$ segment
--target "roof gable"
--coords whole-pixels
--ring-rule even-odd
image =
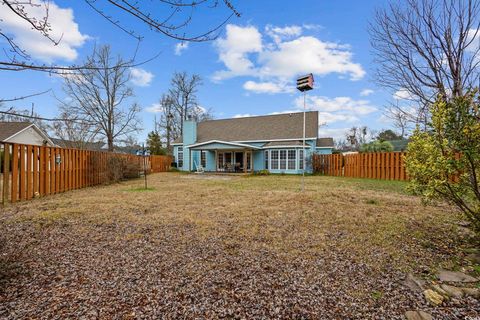
[[[198,123],[197,128],[197,143],[214,140],[243,142],[248,141],[255,141],[278,140],[298,139],[303,137],[303,112],[297,113],[289,113],[273,115],[226,119],[215,120],[211,120]],[[306,122],[306,137],[309,138],[317,137],[318,133],[318,111],[305,112]]]
[[[31,126],[32,126],[32,123],[26,122],[0,122],[0,141],[4,141]]]

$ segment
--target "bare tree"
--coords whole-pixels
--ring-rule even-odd
[[[197,92],[200,85],[202,85],[202,80],[200,76],[195,74],[190,76],[185,72],[175,72],[171,80],[171,87],[168,94],[179,117],[180,125],[180,132],[183,132],[183,122],[190,117],[195,117],[198,112]]]
[[[189,76],[185,71],[181,73],[175,73],[171,81],[171,87],[168,94],[164,94],[160,100],[160,116],[158,122],[155,119],[155,131],[160,131],[163,139],[168,150],[171,151],[171,143],[182,135],[184,121],[190,119],[198,122],[213,119],[213,115],[211,109],[206,109],[200,106],[197,99],[197,95],[198,87],[202,84],[201,79],[198,75]]]
[[[391,89],[395,92],[401,91],[407,94],[405,99],[411,102],[406,105],[410,110],[415,103],[416,114],[403,113],[410,121],[425,122],[429,115],[425,112],[427,105],[433,102],[439,94],[447,98],[462,95],[466,89],[477,86],[479,78],[480,48],[479,38],[480,26],[480,0],[406,0],[401,2],[397,1],[391,1],[386,8],[378,10],[374,20],[370,25],[371,43],[374,49],[375,61],[378,66],[376,78],[379,85]]]
[[[375,132],[371,130],[366,126],[359,127],[353,126],[346,134],[346,140],[350,145],[352,150],[359,150],[361,145],[362,145],[370,141],[373,135],[374,137],[375,133]]]
[[[115,141],[120,140],[131,134],[140,130],[138,116],[140,109],[136,103],[130,103],[129,98],[133,97],[133,90],[129,87],[130,73],[129,68],[122,66],[124,61],[119,57],[114,59],[109,46],[103,46],[86,59],[86,65],[94,66],[99,68],[79,70],[79,75],[64,75],[64,90],[71,101],[67,102],[62,101],[62,108],[71,115],[88,123],[98,129],[98,135],[106,140],[109,151],[113,151]]]
[[[64,145],[71,148],[84,149],[88,149],[88,146],[96,142],[100,130],[100,126],[91,123],[87,121],[83,121],[75,118],[75,116],[71,114],[69,108],[61,107],[62,111],[57,121],[54,121],[50,126],[52,131],[55,136],[62,140]]]
[[[13,122],[28,122],[33,123],[45,132],[49,132],[49,127],[46,122],[49,119],[41,118],[33,109],[33,105],[30,110],[11,107],[5,107],[3,102],[0,102],[0,121]]]
[[[411,123],[417,123],[425,121],[419,121],[415,116],[419,111],[416,109],[409,109],[404,107],[400,107],[398,103],[396,104],[390,104],[385,110],[384,115],[388,118],[393,121],[393,126],[398,130],[399,130],[402,140],[407,134],[411,128]]]
[[[167,37],[183,41],[206,41],[216,38],[219,31],[232,16],[241,16],[229,0],[201,0],[197,1],[169,0],[155,0],[155,4],[126,0],[111,0],[107,1],[83,0],[86,6],[124,32],[141,41],[142,37],[135,29],[129,26],[128,19],[132,19]],[[7,12],[13,16],[18,17],[33,30],[37,32],[50,41],[54,45],[58,45],[62,40],[61,36],[57,38],[52,35],[52,27],[50,19],[49,1],[33,0],[1,0],[0,5],[0,10]],[[69,71],[73,73],[93,66],[81,65],[63,66],[40,64],[32,60],[28,52],[17,43],[11,32],[0,28],[0,38],[4,39],[3,56],[0,60],[0,70],[22,71],[27,70],[44,71],[54,73]],[[222,7],[230,13],[221,21],[196,34],[188,35],[187,28],[194,19],[194,13],[209,11]],[[123,61],[131,66],[134,62],[133,61]]]

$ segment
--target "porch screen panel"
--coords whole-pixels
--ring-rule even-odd
[[[295,170],[296,164],[296,151],[294,150],[288,150],[288,156],[287,169],[290,170]]]
[[[246,154],[247,166],[247,170],[251,170],[251,153],[249,152],[247,153]]]
[[[274,170],[278,170],[279,166],[278,162],[279,158],[279,151],[277,150],[272,150],[271,153],[271,169]]]
[[[218,153],[218,163],[217,165],[218,169],[223,169],[224,167],[224,154],[222,153]]]
[[[229,152],[228,152],[224,154],[224,160],[225,164],[232,164],[232,154]]]
[[[287,150],[280,150],[280,170],[284,170],[286,169],[287,159]]]

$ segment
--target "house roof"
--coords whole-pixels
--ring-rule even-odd
[[[52,145],[54,144],[45,132],[41,130],[38,126],[33,123],[29,122],[0,122],[0,141],[6,141],[6,142],[21,132],[31,127],[41,136]]]
[[[55,138],[51,138],[51,139],[55,144],[56,145],[63,148],[69,148],[82,149],[96,151],[102,150],[102,147],[106,144],[103,142],[79,142]]]
[[[230,141],[254,141],[298,139],[303,137],[303,111],[296,113],[288,113],[272,115],[225,119],[203,121],[197,124],[197,139],[196,143],[199,143],[213,140]],[[318,111],[306,112],[306,138],[318,137]],[[181,137],[173,143],[182,143]]]
[[[317,138],[316,143],[316,147],[319,148],[326,148],[330,147],[332,148],[334,147],[334,143],[333,138]]]
[[[24,130],[32,125],[32,123],[26,122],[0,122],[0,141],[4,141],[23,130]]]

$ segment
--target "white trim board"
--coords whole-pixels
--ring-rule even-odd
[[[205,145],[210,144],[216,143],[245,148],[253,149],[257,149],[259,150],[263,148],[261,147],[260,147],[244,144],[240,143],[232,142],[217,140],[210,140],[212,141],[208,141],[200,143],[189,145],[185,147],[188,147],[190,149]]]

